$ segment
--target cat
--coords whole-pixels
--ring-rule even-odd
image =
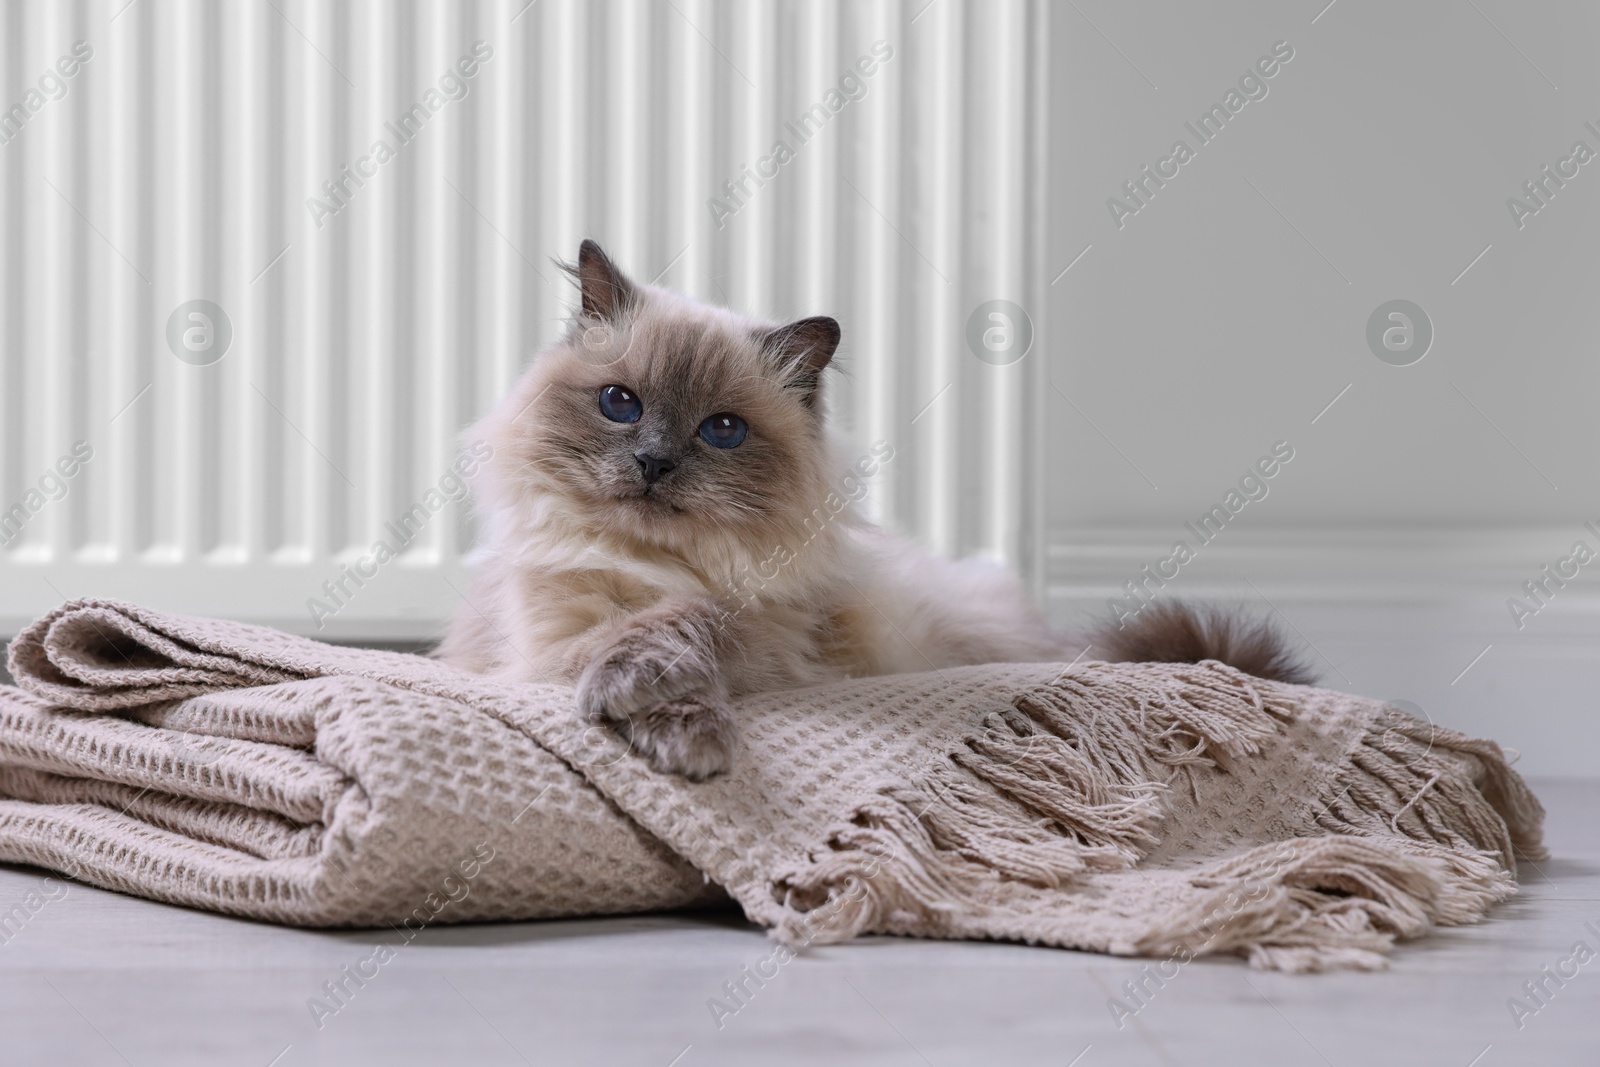
[[[942,559],[862,519],[852,506],[867,472],[893,456],[889,444],[847,467],[827,428],[822,400],[825,375],[842,336],[837,321],[820,315],[782,325],[763,323],[625,276],[595,242],[585,240],[569,272],[581,298],[566,336],[539,354],[502,403],[467,433],[494,450],[473,491],[483,530],[474,584],[435,655],[460,667],[512,682],[545,681],[575,684],[578,714],[612,724],[657,771],[703,779],[727,769],[736,754],[737,725],[730,701],[737,696],[849,678],[994,662],[1066,662],[1094,650],[1100,659],[1202,659],[1219,655],[1254,673],[1297,682],[1306,674],[1269,629],[1175,603],[1152,605],[1132,625],[1077,637],[1052,632],[1015,577],[992,561]]]

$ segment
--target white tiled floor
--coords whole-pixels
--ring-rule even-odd
[[[1142,964],[1093,955],[1010,945],[876,940],[810,951],[786,967],[718,1029],[706,1001],[771,949],[761,933],[728,913],[428,929],[319,1030],[306,1003],[340,968],[368,955],[381,934],[289,930],[159,905],[75,885],[0,947],[0,1064],[242,1065],[576,1064],[698,1067],[704,1064],[1010,1064],[1093,1067],[1117,1064],[1432,1064],[1450,1067],[1600,1063],[1600,958],[1588,965],[1518,1030],[1506,1005],[1525,981],[1566,956],[1579,939],[1600,950],[1586,920],[1600,928],[1600,781],[1535,783],[1549,809],[1553,859],[1529,875],[1526,891],[1481,926],[1450,930],[1399,948],[1387,973],[1295,977],[1251,972],[1235,960],[1197,961],[1181,971],[1119,1032],[1106,1001]],[[44,884],[42,871],[0,867],[0,912]]]

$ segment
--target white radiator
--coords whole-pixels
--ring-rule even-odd
[[[333,636],[408,639],[432,636],[458,603],[472,530],[467,507],[449,500],[460,433],[559,329],[574,294],[550,263],[593,235],[633,274],[775,319],[832,313],[846,330],[831,406],[860,450],[884,440],[896,449],[872,490],[877,514],[948,552],[997,552],[1038,578],[1040,526],[1033,492],[1044,337],[1035,313],[1031,354],[1015,361],[1027,322],[979,306],[994,299],[1043,308],[1044,0],[882,2],[643,0],[387,4],[35,1],[0,9],[0,450],[0,635],[66,597],[100,595]],[[335,601],[323,589],[382,538],[403,551]],[[1001,350],[983,362],[970,349],[969,332]]]

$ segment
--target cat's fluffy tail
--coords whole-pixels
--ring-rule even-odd
[[[1166,601],[1145,606],[1135,618],[1103,622],[1088,635],[1094,658],[1117,662],[1197,662],[1215,659],[1254,676],[1296,684],[1313,684],[1317,676],[1268,620],[1247,618],[1241,611],[1189,604],[1179,601]]]

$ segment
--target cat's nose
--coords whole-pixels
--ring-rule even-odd
[[[675,462],[669,457],[664,455],[642,452],[637,453],[635,457],[641,468],[642,473],[647,483],[653,484],[666,474],[675,468]]]

